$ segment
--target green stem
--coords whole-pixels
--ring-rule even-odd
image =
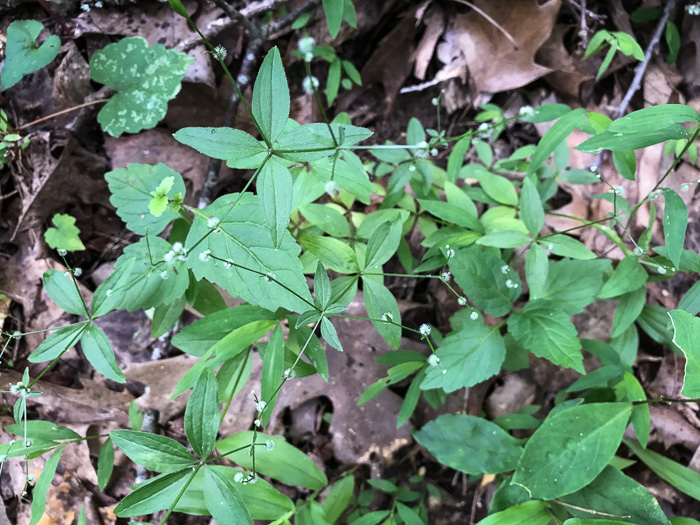
[[[178,494],[173,502],[169,507],[166,513],[162,519],[159,523],[159,525],[164,525],[167,519],[173,511],[175,507],[184,494],[187,489],[200,469],[204,465],[201,463],[196,466],[192,473]]]

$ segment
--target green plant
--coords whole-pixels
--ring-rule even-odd
[[[106,174],[116,211],[139,240],[127,247],[88,307],[76,283],[81,273],[64,257],[82,246],[70,216],[57,215],[45,239],[58,250],[69,272],[47,271],[43,287],[58,307],[84,320],[55,329],[29,357],[30,362],[55,362],[77,342],[96,371],[117,382],[125,381],[106,336],[93,321],[115,310],[153,309],[153,332],[160,335],[174,326],[187,303],[205,317],[175,334],[173,345],[199,359],[176,386],[174,397],[192,389],[185,415],[185,432],[192,451],[173,439],[140,431],[139,410],[130,411],[131,430],[111,431],[98,455],[98,483],[103,488],[111,476],[115,444],[133,461],[159,474],[138,486],[115,509],[117,516],[132,517],[163,510],[183,512],[212,515],[218,523],[341,523],[344,516],[353,525],[428,523],[426,495],[437,492],[419,476],[409,480],[419,491],[389,480],[371,480],[369,485],[391,497],[390,509],[370,510],[366,491],[353,498],[355,482],[352,474],[335,481],[321,504],[317,500],[329,481],[311,459],[278,436],[264,435],[278,393],[287,381],[317,373],[328,380],[328,362],[318,334],[336,351],[344,349],[331,319],[341,317],[361,286],[369,320],[393,350],[378,358],[388,374],[365,391],[358,402],[366,402],[394,383],[410,381],[396,424],[408,422],[421,397],[437,407],[452,393],[501,373],[528,367],[530,353],[580,373],[579,379],[555,396],[555,405],[540,419],[537,405],[495,420],[463,414],[444,414],[414,433],[415,439],[441,463],[472,477],[493,476],[499,485],[483,524],[694,523],[668,519],[650,492],[621,471],[628,463],[616,454],[622,444],[670,484],[699,499],[700,475],[646,448],[650,426],[649,403],[692,400],[648,397],[633,372],[640,330],[687,359],[683,395],[700,398],[699,285],[692,286],[673,312],[646,303],[646,286],[681,272],[700,273],[700,256],[684,248],[688,215],[677,189],[663,186],[670,172],[700,135],[700,113],[685,105],[648,107],[616,120],[559,104],[523,108],[510,119],[495,105],[482,106],[479,128],[454,137],[410,120],[404,145],[358,146],[373,133],[339,114],[332,121],[301,125],[289,118],[290,94],[279,50],[272,48],[261,65],[247,111],[260,137],[232,128],[181,128],[175,139],[234,168],[255,170],[245,189],[199,209],[185,205],[183,176],[164,165],[133,164]],[[174,52],[127,38],[96,53],[91,62],[92,77],[120,91],[97,116],[105,131],[117,135],[155,125],[178,89],[189,60]],[[17,396],[11,430],[20,440],[0,445],[1,460],[52,453],[34,489],[32,524],[37,523],[44,509],[44,497],[64,447],[86,438],[64,427],[27,419],[27,402],[45,371],[31,380],[28,370],[9,392]],[[666,141],[682,144],[673,164],[648,193],[632,204],[598,172],[570,169],[565,140],[576,129],[592,136],[576,148],[589,154],[610,150],[622,176],[636,177],[635,150]],[[384,282],[389,277],[434,279],[453,293],[459,309],[450,320],[451,331],[444,336],[428,324],[404,326],[396,300]],[[613,203],[613,213],[596,223],[571,215],[581,226],[562,231],[544,230],[559,180],[577,184],[605,184],[606,192],[595,196]],[[251,394],[257,415],[252,430],[217,439],[222,416],[248,380],[254,344],[264,360],[261,386]],[[556,121],[537,144],[526,146],[496,160],[489,142],[515,120],[531,123]],[[581,340],[570,317],[597,300],[618,301],[609,339]],[[657,197],[664,197],[664,245],[652,245],[651,226],[635,237],[630,226],[640,207],[648,203],[655,218]],[[585,227],[597,229],[624,255],[619,261],[594,253],[570,234]],[[259,476],[308,489],[312,495],[296,504]],[[401,350],[401,335],[411,331],[427,343],[429,355]],[[633,51],[621,36],[609,33],[596,39],[596,51],[607,41],[613,50]],[[356,202],[370,204],[371,194],[383,197],[379,211],[366,215],[353,212]],[[424,254],[413,253],[405,235],[416,226],[423,235]],[[406,272],[385,274],[383,267],[395,254]],[[245,302],[228,309],[214,285]],[[452,147],[445,170],[434,162],[440,148]],[[584,355],[594,356],[601,366],[585,373]],[[535,430],[528,439],[515,439],[514,430]],[[178,0],[170,0],[175,11],[191,20]],[[473,146],[480,163],[464,163]],[[622,439],[630,421],[637,439]],[[205,40],[214,56],[223,64],[222,52]],[[368,149],[375,161],[363,161],[357,152]],[[5,349],[20,333],[5,333]],[[370,180],[368,170],[378,179],[387,178],[386,187]],[[225,457],[241,468],[216,464]],[[313,274],[313,296],[305,278]],[[172,224],[168,238],[159,236]]]
[[[608,46],[610,46],[601,65],[596,76],[596,81],[606,72],[618,50],[625,56],[631,56],[641,62],[645,61],[644,52],[634,38],[634,37],[624,32],[612,32],[605,30],[600,30],[594,34],[587,47],[584,56],[586,58]]]

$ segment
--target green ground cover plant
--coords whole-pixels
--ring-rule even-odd
[[[327,352],[344,351],[334,325],[361,288],[369,322],[393,350],[380,358],[388,373],[357,400],[367,403],[392,384],[410,381],[396,425],[407,423],[421,397],[436,407],[450,395],[502,372],[527,368],[530,353],[579,373],[581,378],[560,392],[544,419],[533,417],[541,407],[531,405],[497,420],[463,414],[442,414],[412,435],[437,461],[474,479],[491,474],[500,484],[483,524],[646,525],[697,525],[692,518],[667,518],[652,493],[623,472],[630,461],[616,454],[625,449],[680,491],[700,499],[700,474],[647,448],[650,426],[649,403],[688,402],[700,397],[700,285],[694,285],[672,311],[646,303],[646,286],[682,272],[700,273],[700,255],[684,248],[689,213],[677,189],[664,184],[683,154],[695,154],[700,114],[687,105],[647,107],[617,119],[560,104],[526,107],[508,118],[497,105],[482,105],[478,128],[453,137],[440,127],[426,130],[416,118],[409,122],[405,144],[363,145],[373,131],[353,125],[346,113],[322,122],[301,125],[291,119],[288,80],[279,50],[271,48],[258,71],[250,105],[238,94],[259,136],[235,128],[183,128],[173,135],[178,141],[233,168],[255,170],[243,192],[224,195],[203,209],[186,206],[184,178],[165,164],[132,164],[105,174],[117,214],[139,239],[127,247],[88,305],[77,286],[81,271],[69,265],[68,252],[84,249],[73,217],[57,214],[45,240],[61,256],[68,272],[46,271],[42,284],[54,303],[83,320],[54,329],[28,360],[52,365],[77,343],[96,371],[115,382],[125,382],[106,334],[94,321],[116,310],[153,309],[153,336],[170,331],[188,304],[204,316],[175,334],[173,345],[198,359],[173,392],[174,397],[191,390],[184,421],[188,445],[141,430],[137,411],[132,412],[132,430],[113,430],[102,445],[96,474],[103,489],[112,475],[115,447],[157,476],[136,485],[114,510],[118,517],[134,518],[165,510],[163,524],[172,511],[211,516],[221,525],[266,521],[278,524],[429,524],[427,498],[437,492],[428,484],[421,493],[390,480],[371,479],[370,486],[391,496],[391,507],[377,510],[356,490],[352,473],[331,483],[314,461],[280,437],[264,434],[279,390],[314,373],[328,380]],[[116,91],[96,117],[104,130],[114,136],[152,128],[162,119],[191,61],[185,54],[131,36],[92,54],[90,77]],[[27,419],[27,399],[41,395],[38,382],[45,372],[31,378],[27,369],[21,382],[12,385],[16,441],[0,445],[0,458],[50,456],[33,490],[32,525],[42,517],[45,495],[64,449],[87,438],[51,422]],[[591,136],[576,148],[589,154],[610,151],[621,175],[632,180],[638,175],[634,150],[672,141],[675,160],[647,195],[632,203],[599,172],[570,168],[566,138],[577,129]],[[384,283],[383,265],[396,256],[406,272],[393,277],[436,279],[456,296],[460,309],[451,319],[452,332],[441,334],[429,324],[405,326],[395,298]],[[641,331],[686,359],[682,399],[649,398],[633,371]],[[566,231],[542,233],[559,182],[608,185],[601,198],[613,203],[613,213],[596,223],[572,216],[581,225]],[[58,36],[37,47],[38,21],[18,21],[11,23],[2,82],[5,88],[56,57]],[[318,79],[312,78],[309,63],[317,56],[331,63],[325,101],[334,101],[344,71],[347,82],[361,83],[356,67],[304,38],[298,54],[306,63],[305,87],[325,112]],[[488,141],[516,120],[529,123],[554,122],[538,143],[522,147],[507,158],[495,158]],[[611,335],[607,340],[580,339],[571,318],[596,300],[617,301]],[[251,431],[219,437],[219,425],[236,395],[250,397],[258,412]],[[619,260],[593,252],[570,233],[592,227],[607,237],[624,256]],[[323,1],[331,34],[355,17],[351,1]],[[643,60],[628,38],[608,33],[591,42],[590,53],[609,43],[611,60],[617,50]],[[635,239],[630,233],[630,222],[645,204],[651,207],[650,227]],[[262,477],[310,490],[310,497],[295,503]],[[428,355],[401,349],[401,334],[418,333],[430,350]],[[417,221],[423,238],[424,255],[414,255],[404,237]],[[658,201],[663,201],[663,244],[653,244],[651,230]],[[4,148],[19,148],[22,138],[12,131],[3,112],[0,122]],[[261,385],[248,382],[254,345],[264,361]],[[369,204],[372,195],[382,197],[378,212],[359,216],[351,211],[356,202]],[[228,309],[215,285],[245,302]],[[199,33],[224,68],[224,50],[213,46]],[[190,19],[180,0],[169,0],[175,12]],[[450,149],[446,168],[437,164],[437,153]],[[465,163],[465,156],[473,147],[482,163]],[[597,357],[597,368],[584,368],[584,355]],[[514,429],[534,431],[526,440],[512,436]],[[12,340],[26,333],[5,333],[3,353]],[[635,438],[623,437],[631,423]],[[386,184],[372,183],[369,173]]]

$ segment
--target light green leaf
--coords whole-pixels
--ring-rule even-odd
[[[124,498],[113,511],[118,517],[131,517],[144,515],[153,513],[167,508],[171,505],[186,483],[188,478],[193,473],[190,468],[188,468],[154,478]]]
[[[535,184],[530,177],[526,177],[523,181],[522,189],[520,197],[520,210],[521,218],[525,224],[529,232],[535,237],[539,234],[544,225],[545,217],[541,199],[539,193]]]
[[[444,188],[445,193],[448,203],[457,206],[474,217],[476,218],[478,214],[477,208],[472,200],[464,191],[464,190],[453,183],[449,181],[445,181]]]
[[[634,180],[636,171],[636,157],[634,151],[615,151],[612,155],[614,166],[623,177],[629,180]]]
[[[670,65],[676,62],[681,44],[681,37],[678,28],[675,23],[669,20],[666,24],[665,31],[665,40],[668,47],[668,55],[666,63]]]
[[[667,313],[671,319],[674,332],[673,341],[681,350],[686,358],[684,373],[684,381],[682,394],[690,398],[700,397],[700,319],[690,314],[683,310],[674,310]]]
[[[352,521],[350,525],[376,525],[381,522],[386,523],[384,520],[391,513],[387,510],[379,510],[370,512]]]
[[[110,436],[114,443],[134,462],[151,470],[168,473],[178,472],[193,465],[197,462],[191,453],[177,441],[167,437],[149,433],[126,430],[115,430],[110,432]]]
[[[85,247],[79,237],[80,230],[75,225],[76,219],[70,215],[62,214],[55,214],[51,220],[55,227],[48,228],[44,233],[44,237],[47,243],[51,248],[60,250],[73,251],[84,251]]]
[[[583,108],[578,108],[567,113],[560,118],[545,134],[540,141],[528,167],[526,176],[532,176],[544,163],[554,151],[558,145],[564,141],[576,128],[583,124],[586,113]]]
[[[522,287],[517,272],[512,271],[504,261],[479,247],[470,247],[456,251],[455,255],[450,261],[450,268],[458,285],[462,288],[468,298],[474,302],[478,308],[490,315],[501,316],[506,315],[512,308],[513,302],[519,297]]]
[[[488,246],[506,249],[509,248],[514,248],[531,242],[531,239],[525,234],[516,230],[502,230],[489,233],[480,238],[475,243],[479,245]]]
[[[348,244],[342,240],[328,237],[313,236],[315,237],[301,237],[299,241],[303,247],[323,262],[325,266],[337,272],[348,274],[356,273],[360,271],[356,254]]]
[[[275,248],[280,248],[289,224],[292,207],[293,184],[291,174],[285,165],[274,157],[267,160],[260,171],[257,186],[262,214],[268,227],[271,231],[272,239]]]
[[[462,414],[450,414],[440,416],[413,433],[414,438],[444,465],[469,474],[493,474],[509,471],[514,469],[523,450],[516,439],[494,423],[483,418]]]
[[[275,147],[275,155],[294,162],[305,162],[322,159],[329,156],[337,150],[336,145],[349,147],[371,136],[372,132],[368,129],[347,124],[332,123],[328,125],[324,123],[311,123],[286,130],[280,137]],[[346,163],[355,164],[351,160],[352,154],[343,153]],[[337,174],[339,165],[336,161],[335,168]],[[331,171],[333,171],[333,162],[331,162]],[[332,136],[330,130],[334,131]]]
[[[624,258],[615,269],[612,275],[606,282],[598,296],[601,299],[610,299],[633,291],[643,287],[646,283],[648,275],[639,262],[638,257],[631,255]]]
[[[100,111],[97,118],[104,131],[115,137],[121,136],[123,132],[134,133],[154,127],[166,114],[168,101],[174,98],[180,90],[182,79],[195,58],[174,50],[166,49],[161,43],[150,46],[143,37],[126,37],[117,42],[110,44],[94,53],[90,61],[90,73],[92,80],[104,84],[118,92]]]
[[[207,458],[213,449],[219,428],[220,418],[220,410],[218,396],[218,384],[211,370],[206,367],[200,375],[194,387],[186,406],[184,421],[185,432],[189,442],[194,450],[200,458]]]
[[[367,277],[363,277],[363,285],[364,299],[369,318],[377,331],[387,343],[391,347],[395,349],[399,347],[401,338],[401,315],[396,300],[393,295],[383,283],[383,279],[379,281]]]
[[[263,426],[266,426],[270,419],[276,402],[276,394],[274,398],[273,397],[282,382],[285,364],[284,359],[285,348],[284,347],[284,337],[280,325],[277,325],[273,331],[266,347],[263,365],[261,385],[261,399],[269,403],[263,416]]]
[[[140,235],[158,235],[169,224],[179,216],[178,212],[166,209],[158,218],[150,213],[149,206],[153,193],[162,181],[168,177],[173,177],[174,181],[172,188],[166,193],[167,198],[172,200],[176,193],[185,194],[185,184],[181,175],[162,163],[155,166],[131,163],[125,168],[119,168],[105,174],[111,192],[110,201],[117,209],[117,213],[131,231]]]
[[[171,303],[166,305],[162,305],[155,307],[151,325],[151,334],[153,338],[157,338],[161,336],[171,329],[180,318],[187,303],[186,297],[182,296]]]
[[[43,24],[34,20],[15,20],[7,27],[6,40],[5,61],[0,74],[0,81],[3,90],[7,90],[20,81],[22,77],[46,66],[57,56],[60,48],[60,38],[55,35],[49,35],[40,46],[36,44],[36,39],[44,28]]]
[[[335,328],[331,322],[326,316],[321,319],[321,334],[325,341],[332,347],[337,350],[342,352],[343,348],[338,336],[337,332]]]
[[[187,238],[186,247],[189,251],[187,263],[197,279],[205,278],[227,290],[234,297],[239,296],[247,302],[274,311],[281,307],[294,311],[305,311],[312,304],[310,295],[298,256],[300,250],[290,233],[285,233],[280,246],[276,249],[261,213],[258,198],[251,193],[225,195],[216,200],[213,204],[202,210],[206,216],[215,217],[220,220],[215,230],[207,236],[207,232],[212,231],[205,219],[196,216]]]
[[[549,416],[528,440],[512,481],[526,488],[533,499],[555,499],[581,489],[595,479],[611,460],[619,446],[632,409],[631,403],[595,403],[580,405],[566,409]]]
[[[344,0],[323,0],[322,4],[331,37],[335,39],[339,31],[343,18],[344,4]]]
[[[680,268],[681,256],[685,239],[686,230],[688,222],[688,213],[687,208],[681,197],[673,189],[665,189],[663,192],[665,198],[665,202],[663,224],[663,228],[667,251],[667,255],[676,268]]]
[[[267,148],[251,135],[241,130],[223,127],[218,128],[198,127],[189,127],[178,130],[173,136],[178,141],[212,158],[233,162],[244,161],[257,162],[260,166],[267,155]]]
[[[331,236],[336,237],[350,237],[351,233],[347,221],[341,212],[329,206],[320,204],[310,203],[299,206],[299,210],[309,222]]]
[[[490,515],[479,522],[479,525],[548,525],[551,520],[551,514],[547,511],[548,507],[548,503],[543,501],[529,501],[518,505],[515,505],[503,511]]]
[[[481,186],[488,196],[500,203],[512,206],[518,206],[518,195],[512,182],[506,178],[499,175],[495,175],[484,170],[478,172],[478,179]]]
[[[48,361],[54,359],[73,346],[77,343],[87,326],[87,323],[76,323],[62,328],[48,336],[28,358],[30,362],[36,363]]]
[[[548,236],[538,242],[549,251],[557,255],[564,257],[569,257],[573,259],[582,259],[584,260],[596,258],[596,255],[582,243],[573,237],[561,234]]]
[[[479,232],[483,232],[484,228],[475,215],[473,215],[456,204],[434,200],[418,199],[418,201],[424,209],[434,216],[461,227]]]
[[[691,122],[700,123],[700,114],[694,109],[689,106],[680,104],[664,104],[645,108],[631,113],[621,118],[614,121],[608,126],[607,130],[614,133],[636,133],[643,132],[652,128],[664,128],[687,122]]]
[[[227,477],[216,470],[205,467],[203,491],[204,500],[208,510],[218,525],[241,525],[248,524],[252,525],[252,519],[237,488]]]
[[[329,523],[336,523],[348,507],[352,500],[354,489],[355,480],[351,473],[333,484],[324,501],[320,506],[323,508],[326,519]]]
[[[259,132],[270,145],[278,138],[286,126],[290,109],[290,96],[286,77],[278,48],[274,46],[267,54],[261,65],[254,85],[252,101],[252,113],[260,127]]]
[[[323,264],[319,261],[317,267],[314,279],[314,290],[317,302],[317,303],[323,310],[330,304],[332,296],[332,286],[329,279]]]
[[[562,501],[574,506],[604,514],[620,516],[615,523],[631,523],[635,525],[669,525],[671,524],[656,500],[646,488],[617,469],[608,465],[591,483],[578,491],[563,497]],[[583,511],[573,507],[568,507],[569,513],[578,518],[590,518],[592,513]],[[599,524],[597,520],[591,523]]]
[[[616,520],[600,519],[586,519],[572,518],[565,521],[563,525],[623,525],[628,522],[625,522]]]
[[[530,300],[542,299],[549,301],[565,312],[570,315],[582,312],[587,305],[593,302],[603,286],[602,274],[610,265],[609,260],[582,261],[578,260],[564,260],[560,261],[549,261],[548,269],[545,273],[547,279],[541,289],[530,290]]]
[[[620,336],[637,318],[641,313],[646,301],[646,288],[642,287],[622,295],[619,299],[618,305],[615,311],[611,333],[611,339]]]
[[[383,223],[373,232],[368,241],[365,257],[365,265],[364,270],[381,272],[383,264],[387,262],[394,254],[398,248],[402,232],[402,223],[398,220],[391,222],[388,221]]]
[[[469,387],[481,382],[498,373],[505,358],[505,345],[498,329],[494,327],[485,325],[479,315],[476,320],[471,318],[467,310],[460,310],[451,321],[456,330],[441,341],[438,346],[436,353],[440,360],[437,366],[427,367],[425,380],[420,385],[421,389],[442,388],[445,392],[449,393],[463,387]],[[462,326],[457,327],[457,323]]]
[[[112,475],[114,464],[114,449],[111,438],[108,437],[100,450],[97,466],[97,472],[98,486],[101,491],[104,491]]]
[[[610,127],[605,131],[592,137],[575,147],[575,149],[586,153],[599,153],[604,150],[617,151],[628,151],[643,148],[669,140],[688,139],[688,132],[681,126],[677,124],[668,127],[662,128],[655,126],[644,131],[635,133],[627,132],[614,132],[610,131]]]
[[[571,322],[568,314],[561,310],[557,304],[544,301],[536,300],[529,303],[524,309],[511,315],[508,321],[508,330],[524,347],[534,354],[547,359],[555,364],[571,368],[581,373],[585,373],[582,356],[580,352],[581,348],[576,329]]]
[[[467,135],[458,140],[449,155],[447,167],[447,177],[449,181],[454,183],[456,181],[464,162],[464,158],[471,145],[471,136]]]
[[[126,382],[126,378],[118,365],[111,345],[106,335],[102,329],[91,323],[86,328],[81,338],[81,345],[84,355],[96,370],[107,378],[120,383]]]
[[[693,315],[697,315],[700,311],[700,281],[697,281],[685,294],[678,305],[678,309],[684,310]]]
[[[70,439],[80,439],[81,437],[78,433],[66,427],[46,421],[36,420],[27,420],[29,421],[6,425],[5,424],[4,429],[18,436],[25,436],[25,422],[26,424],[26,436],[33,439],[39,439],[48,441]]]
[[[542,297],[548,277],[549,263],[547,255],[544,249],[537,243],[533,243],[530,247],[526,258],[525,273],[531,298]]]
[[[638,443],[632,440],[624,439],[624,442],[642,462],[660,477],[680,491],[688,495],[697,500],[700,500],[700,473],[690,469],[649,449],[642,448]]]
[[[33,498],[31,506],[31,517],[29,525],[37,525],[43,516],[45,507],[47,493],[53,479],[63,448],[64,447],[60,447],[48,458],[40,475],[36,482],[33,493]]]
[[[325,475],[315,464],[312,460],[298,449],[285,441],[282,436],[270,436],[257,431],[257,442],[273,441],[274,445],[271,451],[266,447],[256,447],[255,464],[258,474],[271,477],[289,485],[296,485],[316,490],[328,485],[328,481]],[[240,451],[229,454],[233,450],[250,445],[253,441],[253,431],[245,431],[219,441],[216,447],[219,452],[223,454],[228,454],[229,459],[245,468],[252,469],[253,465],[249,449],[247,447]]]
[[[49,270],[43,273],[43,281],[44,287],[48,295],[59,307],[67,312],[84,317],[89,317],[83,301],[75,283],[71,277],[57,270]]]

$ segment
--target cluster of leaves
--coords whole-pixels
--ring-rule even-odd
[[[646,448],[650,426],[649,401],[633,369],[639,343],[639,330],[687,359],[683,395],[700,397],[700,285],[692,286],[674,311],[646,304],[646,285],[683,272],[700,273],[700,256],[684,249],[688,212],[676,189],[664,187],[665,173],[647,196],[632,204],[597,173],[569,168],[568,135],[578,129],[592,136],[576,149],[585,152],[611,151],[621,176],[636,178],[635,150],[671,140],[683,142],[679,157],[689,150],[700,132],[700,113],[684,105],[645,108],[618,120],[557,104],[522,109],[515,118],[529,123],[556,121],[538,143],[496,160],[489,141],[510,123],[498,106],[486,105],[477,117],[481,127],[454,138],[410,120],[405,144],[367,147],[375,160],[364,163],[355,151],[372,132],[353,125],[343,113],[330,122],[301,125],[289,118],[290,94],[279,51],[274,47],[261,64],[248,111],[260,137],[232,128],[183,128],[173,135],[180,142],[238,169],[251,169],[256,190],[225,195],[201,210],[184,205],[185,186],[181,175],[165,165],[133,164],[106,174],[116,212],[141,240],[127,247],[88,308],[77,287],[76,272],[45,272],[45,291],[62,309],[85,320],[57,329],[30,355],[30,362],[55,361],[78,342],[96,371],[115,381],[125,381],[106,335],[93,321],[116,309],[153,309],[153,335],[172,329],[188,303],[204,317],[173,336],[174,346],[199,359],[176,386],[174,397],[192,389],[185,416],[185,431],[193,453],[175,440],[134,430],[113,430],[103,447],[98,466],[101,487],[109,480],[115,444],[134,461],[160,474],[134,489],[114,510],[118,516],[132,517],[162,510],[212,515],[219,524],[250,523],[254,519],[303,524],[427,524],[426,496],[432,489],[413,491],[387,480],[373,480],[370,485],[392,497],[391,510],[370,510],[364,493],[355,498],[352,475],[333,483],[323,503],[315,501],[329,481],[311,460],[280,437],[263,435],[279,391],[287,381],[317,373],[328,380],[328,360],[316,332],[336,351],[344,349],[331,320],[345,311],[361,286],[368,318],[393,351],[379,358],[389,372],[357,400],[363,403],[398,381],[410,382],[396,424],[409,420],[421,396],[436,407],[450,394],[499,374],[528,367],[530,353],[577,372],[582,376],[555,397],[555,405],[541,420],[539,405],[494,420],[461,414],[442,415],[413,434],[416,440],[445,465],[472,476],[495,475],[499,486],[483,524],[684,524],[699,522],[667,518],[652,494],[622,471],[631,462],[616,455],[622,443],[653,471],[685,493],[700,499],[700,475]],[[116,134],[150,127],[178,88],[190,59],[128,37],[93,55],[91,74],[119,91],[103,109],[102,126]],[[576,184],[605,184],[609,190],[594,197],[612,202],[614,211],[605,221],[580,225],[599,230],[625,254],[620,262],[597,256],[568,232],[545,233],[545,220],[560,180]],[[453,292],[461,308],[451,319],[452,331],[444,336],[428,325],[404,327],[396,300],[385,284],[383,266],[396,255],[407,277],[436,278]],[[44,494],[64,446],[82,438],[70,430],[26,418],[26,398],[36,394],[27,374],[12,392],[18,395],[13,429],[23,440],[2,446],[1,455],[34,457],[55,449],[36,485],[33,524],[40,518]],[[257,414],[253,430],[217,440],[222,413],[249,379],[254,344],[263,360],[261,396],[253,393]],[[570,317],[597,300],[617,300],[611,335],[606,341],[580,339]],[[51,243],[61,250],[76,250],[74,225],[59,216]],[[651,203],[650,226],[637,238],[621,238],[640,206]],[[310,489],[313,496],[295,504],[259,476]],[[400,350],[404,330],[419,333],[429,345],[430,355]],[[651,245],[658,196],[664,196],[664,246]],[[415,228],[422,232],[424,252],[418,259],[404,236]],[[383,198],[379,210],[367,215],[355,212],[356,203],[369,204],[372,194]],[[453,146],[445,170],[430,158],[449,144]],[[229,309],[214,284],[245,303]],[[583,351],[601,364],[586,372]],[[515,439],[512,430],[535,430],[528,439]],[[622,439],[630,421],[637,439]],[[464,163],[473,147],[480,163]],[[515,261],[525,256],[524,273],[516,272]],[[350,2],[323,2],[342,7],[341,21]],[[217,464],[224,456],[240,468]],[[188,16],[182,5],[173,0],[175,11]],[[314,275],[313,296],[305,276]],[[145,112],[142,95],[154,104]],[[387,183],[371,182],[369,171]],[[267,344],[258,340],[271,331]]]

